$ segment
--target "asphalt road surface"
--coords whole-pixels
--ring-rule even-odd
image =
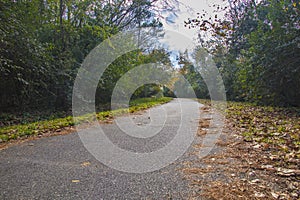
[[[0,175],[1,179],[0,190],[0,199],[116,199],[187,199],[190,191],[188,185],[180,169],[183,161],[190,160],[189,149],[184,149],[185,147],[177,142],[167,152],[179,153],[178,149],[183,148],[185,154],[171,164],[157,170],[156,167],[164,166],[164,161],[168,162],[169,154],[165,159],[159,155],[157,161],[149,160],[150,168],[145,168],[147,161],[142,161],[141,165],[136,165],[139,161],[133,164],[126,161],[126,156],[111,154],[109,152],[91,153],[92,149],[85,148],[86,142],[93,140],[94,134],[89,138],[82,138],[77,132],[66,135],[48,137],[22,143],[0,151]],[[101,125],[102,130],[112,143],[127,152],[146,155],[159,151],[176,139],[178,134],[184,135],[188,131],[195,132],[199,118],[196,114],[199,110],[200,104],[188,99],[176,99],[164,105],[152,108],[142,114],[137,114],[118,118],[116,123]],[[183,112],[192,112],[187,118],[182,124]],[[180,137],[179,141],[189,143],[189,137]],[[130,119],[139,128],[135,129],[128,125]],[[134,174],[129,170],[138,170]],[[152,172],[143,173],[144,169]],[[113,166],[110,166],[109,157]],[[102,158],[99,154],[106,155]],[[188,127],[192,129],[183,130]]]

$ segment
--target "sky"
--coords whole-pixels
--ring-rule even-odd
[[[214,2],[216,1],[200,0],[178,0],[180,1],[179,8],[179,12],[175,13],[176,14],[171,13],[167,13],[169,14],[165,17],[164,25],[166,28],[171,29],[177,30],[180,32],[184,31],[187,35],[193,36],[195,33],[195,29],[189,29],[184,27],[184,21],[188,19],[189,18],[195,18],[197,15],[197,13],[201,13],[203,9],[204,10],[211,14],[213,10],[212,7],[212,3],[210,2]]]
[[[170,12],[164,14],[163,26],[167,32],[162,42],[166,44],[171,52],[171,56],[170,57],[173,64],[176,68],[176,57],[178,54],[178,52],[183,52],[187,49],[193,49],[197,43],[197,29],[190,29],[184,26],[184,21],[190,18],[196,18],[198,13],[203,13],[204,9],[208,14],[208,18],[210,15],[214,16],[212,4],[217,3],[222,4],[222,0],[179,0],[180,4],[179,5],[179,11],[175,13]]]

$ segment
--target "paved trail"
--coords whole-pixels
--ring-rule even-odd
[[[156,171],[147,173],[128,173],[118,171],[104,165],[92,156],[89,152],[83,145],[77,133],[73,133],[68,135],[56,136],[23,143],[0,151],[0,175],[1,179],[0,190],[0,199],[109,199],[187,199],[189,191],[188,183],[184,178],[180,168],[183,161],[192,159],[189,154],[190,149],[181,157],[171,165]],[[140,115],[133,115],[129,116],[137,125],[141,127],[149,125],[146,130],[156,130],[159,124],[164,126],[157,135],[149,137],[146,136],[152,132],[141,131],[141,137],[135,137],[124,134],[115,123],[100,125],[111,141],[123,149],[134,152],[153,152],[163,147],[174,139],[180,126],[181,113],[179,101],[185,105],[187,109],[199,109],[201,105],[191,100],[183,99],[178,100],[174,100],[164,105],[150,109],[151,113],[157,115],[163,108],[166,112],[166,120],[162,122],[161,118],[154,119],[148,111]],[[197,127],[199,115],[193,116],[185,123],[191,123]],[[119,123],[125,130],[124,120],[120,120]]]

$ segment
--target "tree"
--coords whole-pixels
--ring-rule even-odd
[[[13,1],[5,0],[0,3],[0,17],[1,21],[0,36],[0,50],[1,60],[0,64],[1,78],[0,88],[1,106],[0,110],[23,109],[44,109],[46,108],[68,110],[71,105],[72,86],[78,69],[86,56],[90,51],[104,40],[120,31],[133,27],[144,26],[160,26],[159,20],[155,18],[153,13],[158,11],[154,9],[158,4],[158,0],[135,0],[131,1],[123,0],[103,0],[99,1],[93,0],[82,1],[68,0],[35,0]],[[110,77],[118,77],[129,67],[136,65],[132,63],[127,67],[126,60],[118,60],[119,64],[118,69],[110,71]],[[134,59],[126,56],[122,59]]]
[[[51,60],[47,47],[36,39],[34,33],[27,30],[27,27],[23,20],[21,13],[16,10],[17,3],[13,4],[9,1],[0,2],[0,11],[1,9],[0,19],[2,24],[0,30],[0,54],[1,63],[0,61],[1,80],[0,85],[1,109],[9,109],[15,106],[22,107],[34,100],[40,103],[43,99],[45,94],[49,89],[47,81],[51,82],[52,76],[48,73],[53,69],[50,64]]]
[[[207,49],[212,53],[225,81],[228,96],[232,99],[252,101],[257,103],[283,105],[290,105],[299,106],[300,93],[298,89],[300,85],[299,79],[300,75],[299,69],[300,63],[299,52],[300,20],[299,13],[300,3],[296,1],[270,0],[257,2],[253,0],[245,1],[235,0],[229,2],[224,21],[220,19],[211,22],[207,22],[196,19],[187,21],[187,25],[191,26],[198,27],[203,31],[210,31],[216,34],[214,38],[208,42],[214,43],[213,48]],[[205,25],[210,23],[210,28]]]

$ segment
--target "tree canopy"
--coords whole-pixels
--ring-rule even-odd
[[[300,100],[300,41],[300,2],[292,0],[287,1],[283,0],[263,0],[258,2],[254,0],[240,1],[242,0],[235,0],[229,1],[229,5],[224,6],[214,5],[216,12],[225,12],[225,18],[218,18],[217,14],[214,18],[204,19],[205,14],[200,14],[197,18],[185,20],[185,26],[199,29],[201,45],[213,54],[215,61],[218,66],[224,80],[227,93],[227,97],[233,100],[242,100],[265,104],[300,106]],[[203,40],[203,33],[209,33],[211,40]]]
[[[104,40],[117,33],[135,27],[156,27],[162,30],[162,24],[158,17],[162,12],[174,9],[174,4],[168,0],[103,0],[99,1],[93,0],[82,1],[70,0],[33,0],[13,1],[5,0],[0,2],[0,18],[1,22],[0,33],[0,110],[40,109],[49,108],[67,110],[71,108],[71,98],[73,83],[79,68],[90,51]],[[185,27],[198,28],[200,45],[212,54],[215,62],[222,75],[228,98],[232,100],[250,101],[262,104],[269,104],[293,106],[300,106],[300,23],[300,2],[293,0],[262,0],[258,2],[254,0],[232,0],[226,6],[214,5],[216,14],[210,18],[206,18],[207,13],[200,13],[193,19],[185,20]],[[118,79],[129,70],[143,63],[162,62],[171,67],[170,52],[162,49],[157,51],[152,48],[129,53],[117,59],[105,73],[98,86],[99,103],[105,103],[110,101],[110,95]],[[198,97],[209,98],[207,87],[191,62],[185,59],[185,52],[178,55],[179,70],[191,84]],[[149,85],[139,89],[134,96],[139,97],[148,96],[157,90],[157,86]],[[220,17],[220,12],[225,13],[224,17]]]
[[[161,27],[161,23],[154,15],[158,0],[136,0],[132,1],[122,0],[104,0],[98,1],[94,0],[80,1],[53,0],[13,1],[5,0],[0,2],[0,18],[1,22],[0,35],[0,92],[0,110],[38,109],[49,108],[68,110],[70,108],[73,83],[78,69],[89,52],[100,43],[109,37],[123,30],[134,27],[149,26]],[[134,52],[116,61],[106,75],[110,82],[106,81],[98,88],[107,91],[111,91],[114,83],[120,75],[147,58],[142,57],[137,61],[129,61],[131,57],[138,53]],[[160,3],[160,7],[166,4]],[[148,55],[149,59],[154,55]]]

